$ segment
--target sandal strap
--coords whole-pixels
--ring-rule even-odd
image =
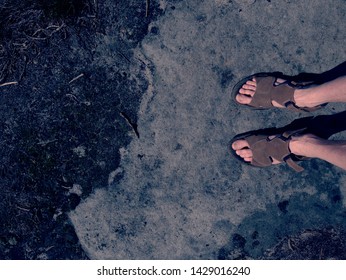
[[[289,101],[288,103],[284,104],[286,108],[287,108],[293,111],[300,112],[304,111],[305,112],[312,112],[317,110],[323,108],[326,104],[319,105],[314,107],[299,107],[294,103],[296,102]]]
[[[294,87],[286,82],[276,85],[275,84],[277,78],[273,76],[269,76],[267,77],[256,77],[256,81],[257,85],[256,88],[256,92],[251,101],[249,105],[254,107],[263,108],[269,108],[273,107],[272,101],[275,101],[283,106],[289,103],[294,103],[293,94],[294,96]]]
[[[283,132],[281,135],[277,135],[271,139],[264,135],[251,135],[246,138],[253,153],[253,159],[251,163],[252,165],[261,167],[270,166],[272,165],[272,159],[274,158],[283,162],[287,163],[287,165],[298,172],[305,170],[295,162],[292,157],[293,155],[289,148],[289,142],[292,136],[296,135],[304,131],[305,128],[297,130]]]
[[[285,163],[288,163],[286,164],[297,172],[301,172],[305,169],[299,165],[293,160],[291,156],[289,156],[285,161]]]
[[[322,106],[318,106],[310,108],[304,107],[298,107],[295,103],[294,97],[294,93],[295,89],[301,89],[306,88],[313,85],[314,83],[310,81],[308,82],[296,82],[288,80],[275,86],[278,77],[274,76],[256,77],[255,75],[257,85],[256,88],[256,92],[251,101],[249,105],[253,107],[258,108],[264,109],[273,107],[272,100],[289,109],[298,112],[304,111],[307,112],[311,112],[322,108]]]
[[[292,158],[292,153],[290,153],[285,159],[284,157],[284,162],[288,164],[287,165],[293,169],[297,172],[301,172],[305,169],[304,168],[297,164]],[[292,136],[300,134],[304,131],[306,130],[306,128],[303,128],[299,129],[291,131],[287,131],[282,134],[282,136],[286,138],[288,140],[290,140]]]

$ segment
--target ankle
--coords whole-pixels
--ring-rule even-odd
[[[324,139],[322,139],[314,135],[310,134],[306,134],[306,135],[292,137],[292,138],[289,144],[290,151],[294,154],[298,156],[302,156],[306,157],[317,158],[319,155],[319,150],[322,145],[323,145],[324,141]]]
[[[309,108],[318,106],[323,104],[327,102],[326,101],[321,99],[321,95],[319,94],[318,87],[309,87],[311,88],[301,89],[296,89],[294,92],[294,98],[295,104],[299,107],[309,107]]]

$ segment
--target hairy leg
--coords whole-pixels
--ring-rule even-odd
[[[324,160],[341,168],[346,170],[346,141],[325,140],[309,133],[308,135],[297,137],[293,137],[290,143],[290,148],[291,152],[295,154],[313,158],[318,158]]]

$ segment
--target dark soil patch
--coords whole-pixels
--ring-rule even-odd
[[[267,250],[264,256],[267,259],[305,260],[303,259],[318,260],[334,259],[345,260],[346,258],[346,243],[345,245],[346,234],[343,230],[330,227],[329,228],[310,230],[306,230],[295,236],[289,236],[285,238],[278,244],[274,248]]]
[[[346,235],[345,231],[339,228],[327,227],[328,228],[314,229],[309,229],[302,231],[295,235],[289,235],[282,239],[273,247],[265,250],[261,256],[254,259],[271,260],[346,260],[346,242],[345,244]],[[242,236],[235,234],[232,241],[232,248],[222,248],[219,252],[218,258],[221,259],[235,260],[253,259],[252,255],[244,249],[246,240]],[[257,232],[254,232],[252,239],[252,246],[258,246],[259,242],[257,239]]]
[[[136,114],[141,97],[148,85],[142,73],[143,63],[134,61],[132,51],[147,33],[148,24],[160,14],[156,1],[151,1],[149,17],[146,17],[146,1],[93,1],[89,0],[35,1],[0,0],[0,128],[0,183],[2,190],[0,194],[0,259],[87,259],[66,214],[73,209],[96,188],[107,186],[109,173],[119,166],[119,148],[128,144],[132,137],[136,137],[128,121],[135,124],[137,120]],[[105,36],[110,36],[114,40],[112,44],[100,47]],[[130,66],[136,62],[138,73],[130,73]],[[108,62],[111,53],[114,57]]]

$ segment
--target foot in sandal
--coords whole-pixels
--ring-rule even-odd
[[[287,132],[281,135],[275,135],[271,136],[265,135],[255,135],[251,134],[247,135],[237,136],[231,141],[231,148],[235,156],[244,162],[253,166],[264,167],[285,162],[295,170],[299,172],[304,169],[295,162],[307,158],[319,158],[346,170],[346,141],[336,141],[323,139],[311,134],[304,134],[300,131],[298,132]]]
[[[233,96],[236,103],[241,105],[245,105],[257,109],[267,109],[272,107],[292,109],[296,111],[313,111],[320,108],[327,103],[332,102],[346,102],[346,77],[344,76],[337,79],[321,85],[315,85],[312,83],[298,83],[280,78],[281,75],[273,73],[259,73],[245,78],[238,82],[233,89]]]

